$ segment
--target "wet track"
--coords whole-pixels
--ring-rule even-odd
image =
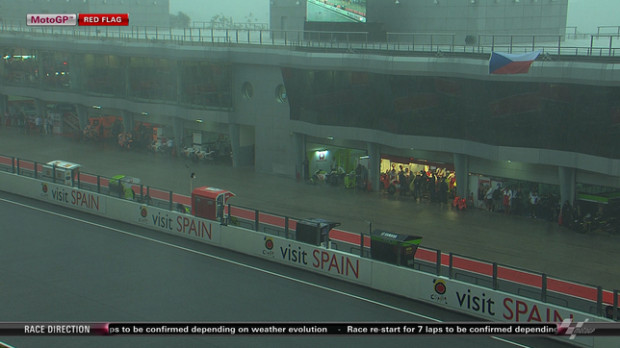
[[[620,289],[617,255],[620,248],[620,236],[599,233],[579,234],[550,222],[471,209],[466,212],[457,212],[450,208],[424,202],[417,203],[408,198],[389,198],[379,193],[356,192],[342,188],[320,185],[315,186],[268,174],[254,173],[253,168],[233,168],[224,165],[196,164],[185,159],[164,157],[145,152],[122,152],[115,146],[90,143],[79,143],[60,137],[23,136],[13,129],[0,129],[1,154],[20,157],[41,162],[60,159],[82,164],[82,171],[109,176],[123,174],[141,178],[143,183],[187,195],[190,189],[189,174],[194,171],[198,177],[193,186],[214,186],[228,189],[236,194],[232,204],[295,217],[319,217],[342,222],[341,229],[354,232],[368,232],[368,220],[378,229],[423,236],[423,246],[540,272],[566,279],[602,286],[606,289]]]
[[[0,198],[0,217],[5,227],[0,234],[0,305],[3,321],[188,322],[423,322],[430,320],[455,321],[473,320],[464,316],[346,283],[183,239],[1,193]],[[348,336],[218,336],[62,337],[0,337],[0,341],[16,347],[194,347],[269,346],[287,347],[346,346],[403,346],[514,347],[512,340],[529,347],[553,347],[562,345],[545,339],[537,338],[515,338],[428,336]]]

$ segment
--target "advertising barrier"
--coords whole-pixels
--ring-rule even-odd
[[[194,217],[190,215],[144,205],[140,203],[121,199],[8,173],[0,172],[0,190],[69,208],[83,211],[116,220],[222,247],[235,251],[311,271],[438,306],[488,320],[512,323],[530,323],[561,322],[568,319],[578,322],[612,322],[607,319],[553,305],[443,277],[439,277],[409,268],[397,266],[318,246],[310,245],[271,235],[234,226],[226,226],[214,221]],[[617,342],[613,337],[577,336],[557,338],[587,347],[608,347]]]

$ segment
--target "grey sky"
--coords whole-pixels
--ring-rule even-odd
[[[221,13],[227,16],[233,17],[234,22],[247,22],[250,12],[257,22],[269,23],[269,0],[170,0],[170,9],[173,14],[182,11],[189,15],[192,21],[208,21],[214,16]],[[620,0],[569,0],[568,19],[568,26],[577,26],[579,31],[583,33],[591,33],[596,31],[596,27],[600,25],[620,25]]]

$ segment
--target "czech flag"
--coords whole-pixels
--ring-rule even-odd
[[[492,52],[489,64],[489,74],[523,74],[528,73],[530,67],[533,62],[539,55],[542,51],[535,51],[522,54],[512,54],[496,52]]]

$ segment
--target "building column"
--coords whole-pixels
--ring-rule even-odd
[[[182,98],[183,94],[183,78],[181,73],[183,68],[180,61],[176,61],[176,98],[175,100],[177,104],[182,104],[183,100]]]
[[[180,154],[182,149],[181,144],[184,139],[183,140],[184,132],[184,121],[182,118],[176,117],[172,117],[173,119],[172,125],[173,129],[174,144],[176,151],[177,154]]]
[[[233,123],[229,123],[229,138],[231,143],[232,159],[232,164],[233,168],[238,168],[240,165],[240,125]]]
[[[295,157],[296,179],[301,180],[305,179],[306,166],[308,165],[308,161],[306,159],[307,154],[305,150],[307,145],[305,143],[306,139],[304,134],[296,133],[294,135],[294,147],[295,145],[294,151]]]
[[[462,154],[456,154],[456,152],[453,156],[457,188],[457,196],[466,198],[469,197],[469,156]]]
[[[8,109],[8,95],[6,95],[0,94],[0,115],[3,120],[4,118],[4,117],[9,110]]]
[[[129,133],[133,130],[134,118],[134,113],[124,110],[122,110],[121,115],[122,115],[123,123],[123,128],[125,133]]]
[[[380,150],[380,145],[375,143],[367,143],[368,154],[369,158],[368,170],[369,178],[368,178],[371,184],[372,191],[380,191],[380,167],[381,163]]]
[[[575,168],[562,167],[558,167],[558,173],[560,188],[560,204],[562,204],[566,201],[569,201],[571,205],[574,205],[576,194],[576,172]]]
[[[123,70],[124,88],[123,95],[127,98],[133,97],[133,95],[131,95],[131,81],[130,77],[131,65],[131,58],[127,57],[128,58],[120,58],[123,63]]]
[[[80,104],[75,105],[76,109],[79,123],[80,130],[83,130],[88,124],[88,107]]]
[[[79,54],[71,54],[68,59],[69,65],[70,81],[70,85],[69,89],[74,92],[80,92],[86,87],[84,81],[85,79],[83,75],[84,70],[83,68],[84,56]]]
[[[43,119],[47,116],[46,107],[47,103],[42,100],[38,99],[34,99],[35,103],[36,110],[37,112],[37,116]]]

